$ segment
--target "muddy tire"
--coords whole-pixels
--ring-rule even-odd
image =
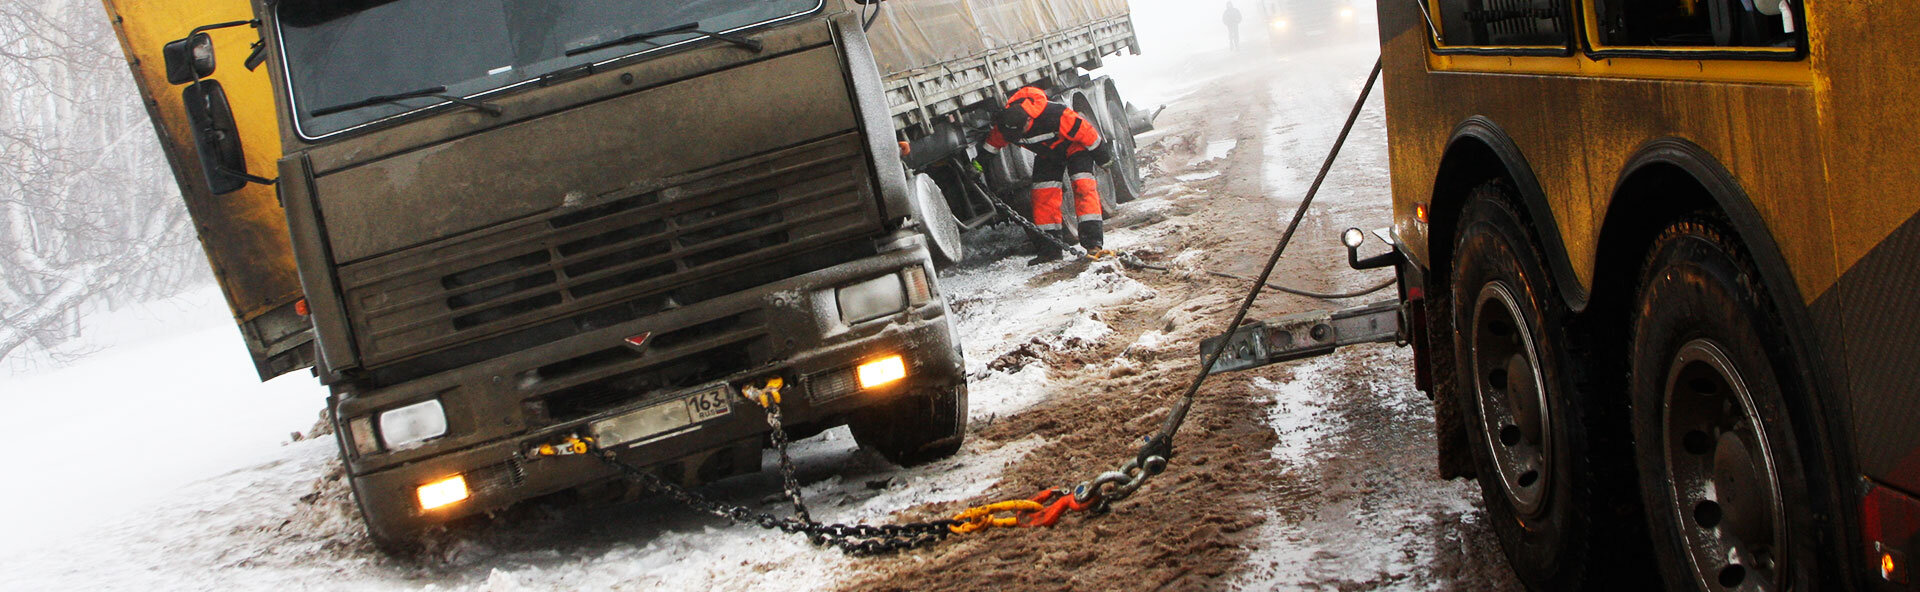
[[[1759,277],[1741,251],[1715,223],[1692,219],[1670,226],[1657,238],[1641,277],[1633,327],[1630,379],[1637,466],[1655,554],[1669,591],[1765,590],[1816,590],[1835,575],[1822,572],[1819,540],[1841,540],[1813,509],[1828,506],[1814,499],[1816,472],[1809,470],[1806,440],[1795,428],[1789,400],[1807,400],[1783,386],[1781,368],[1792,364],[1767,301],[1753,283]]]
[[[967,420],[967,390],[964,383],[948,391],[929,394],[905,395],[863,410],[850,420],[849,427],[856,441],[861,447],[873,450],[895,464],[909,467],[949,457],[956,453],[964,442]]]
[[[1645,589],[1653,568],[1645,549],[1623,412],[1610,412],[1581,387],[1581,366],[1567,331],[1570,314],[1559,298],[1540,248],[1503,184],[1488,183],[1474,189],[1465,206],[1454,253],[1452,286],[1453,354],[1459,411],[1491,524],[1516,575],[1533,590],[1596,590]]]

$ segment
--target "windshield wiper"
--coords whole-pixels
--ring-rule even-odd
[[[764,47],[763,43],[755,39],[703,30],[697,21],[672,27],[627,35],[614,39],[565,51],[566,58],[611,47],[643,42],[658,45],[650,40],[660,37],[677,34],[693,33],[709,38],[718,39],[760,54]]]
[[[417,98],[437,98],[470,107],[494,117],[499,117],[503,114],[500,108],[489,103],[445,94],[448,89],[444,86],[433,86],[415,90],[366,98],[358,101],[311,110],[308,114],[313,117],[324,116],[380,104],[396,103],[402,100]]]

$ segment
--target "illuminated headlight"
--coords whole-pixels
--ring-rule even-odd
[[[877,318],[903,310],[907,302],[900,277],[896,275],[888,275],[838,289],[836,295],[842,321],[849,325]]]
[[[1289,22],[1283,18],[1274,19],[1271,26],[1278,31],[1283,31],[1287,30],[1289,26]]]
[[[382,439],[388,448],[398,450],[427,440],[445,435],[448,431],[444,409],[440,401],[435,399],[383,412],[379,416],[379,425]]]
[[[1355,12],[1353,8],[1349,7],[1340,8],[1339,15],[1342,20],[1350,20],[1355,16]]]

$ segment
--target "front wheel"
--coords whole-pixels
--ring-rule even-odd
[[[1820,573],[1818,545],[1821,529],[1809,466],[1805,435],[1795,429],[1780,369],[1787,359],[1750,265],[1714,223],[1688,220],[1669,227],[1656,242],[1642,276],[1632,347],[1630,382],[1637,461],[1655,552],[1670,591],[1759,591],[1815,589],[1827,579]]]
[[[892,400],[876,404],[857,413],[849,422],[849,427],[856,441],[861,447],[873,450],[895,464],[909,467],[949,457],[958,452],[964,441],[967,422],[967,387],[963,382],[949,390],[904,394]]]

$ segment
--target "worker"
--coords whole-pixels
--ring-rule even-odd
[[[1032,221],[1043,231],[1066,243],[1067,238],[1062,211],[1065,194],[1061,180],[1070,173],[1080,245],[1092,254],[1104,253],[1102,202],[1094,171],[1112,161],[1110,143],[1104,141],[1094,123],[1063,104],[1050,101],[1041,89],[1029,86],[1018,90],[995,117],[994,126],[982,149],[989,154],[995,154],[1011,144],[1016,144],[1034,153],[1032,200]],[[1032,265],[1061,260],[1064,254],[1058,245],[1042,237],[1036,237],[1040,254],[1027,264]]]
[[[1228,30],[1231,51],[1239,51],[1239,37],[1242,19],[1242,14],[1232,2],[1228,2],[1223,15],[1223,22]]]

